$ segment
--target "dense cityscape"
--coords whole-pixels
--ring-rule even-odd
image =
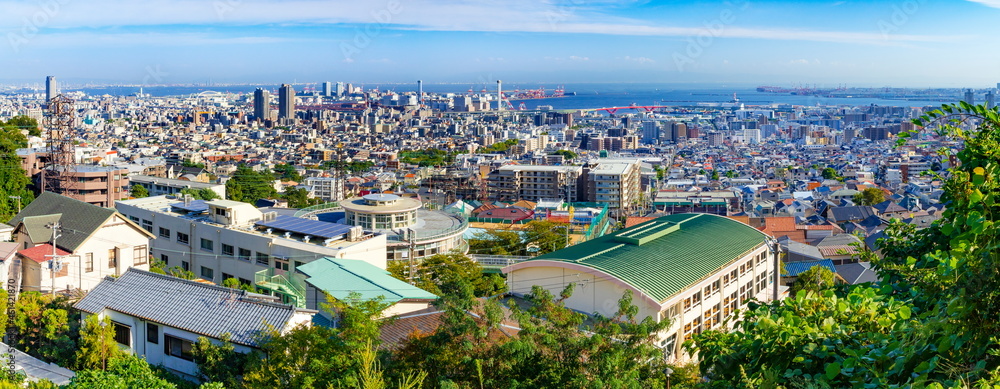
[[[818,3],[794,2],[548,2],[396,1],[374,4],[218,0],[208,6],[175,0],[138,3],[98,0],[91,4],[15,0],[0,10],[21,20],[3,28],[10,67],[0,77],[0,261],[1,295],[0,388],[164,388],[168,389],[345,388],[911,388],[944,389],[1000,387],[1000,245],[1000,114],[995,54],[975,43],[995,34],[995,0],[967,0],[945,6],[916,0]]]

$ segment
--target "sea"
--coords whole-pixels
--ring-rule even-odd
[[[511,99],[511,103],[517,108],[523,103],[526,109],[533,110],[541,106],[549,106],[553,109],[583,109],[636,106],[697,106],[706,103],[730,103],[736,98],[745,105],[762,106],[781,104],[812,106],[866,106],[870,105],[913,107],[939,106],[944,103],[958,102],[959,96],[940,95],[931,97],[906,99],[887,93],[878,97],[830,97],[784,93],[759,92],[753,87],[694,86],[680,84],[600,83],[563,84],[566,95],[562,97],[523,100]],[[157,97],[172,96],[187,96],[209,91],[240,94],[252,93],[256,88],[264,88],[275,93],[280,85],[231,85],[227,86],[146,86],[141,88],[144,94]],[[451,84],[425,84],[424,93],[467,93],[471,89],[478,93],[485,89],[490,93],[495,93],[495,86]],[[74,89],[90,95],[136,95],[141,89],[137,86],[106,86]],[[399,93],[416,92],[416,84],[364,84],[365,89],[390,90]],[[529,90],[543,88],[551,95],[555,85],[523,84],[504,84],[504,93],[509,97],[517,90]],[[300,92],[307,86],[318,88],[320,84],[292,85]]]

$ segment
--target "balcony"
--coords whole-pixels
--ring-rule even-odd
[[[269,291],[282,298],[282,302],[293,305],[299,308],[305,308],[305,277],[299,274],[271,268],[255,272],[255,286],[262,289]]]

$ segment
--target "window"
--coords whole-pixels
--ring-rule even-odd
[[[201,269],[201,277],[207,280],[214,280],[214,271],[213,269],[202,266]]]
[[[159,227],[159,236],[167,239],[171,238],[171,231],[168,229],[167,228]]]
[[[131,328],[127,325],[112,321],[112,325],[114,326],[115,334],[115,341],[127,347],[131,347]]]
[[[94,264],[93,253],[86,253],[84,256],[84,260],[85,272],[93,272],[94,270]]]
[[[140,220],[138,217],[132,216],[131,215],[127,217],[132,221],[139,224]]]
[[[116,268],[117,266],[117,249],[110,249],[108,253],[108,267],[111,268]]]
[[[221,246],[222,250],[222,254],[226,256],[234,256],[234,246],[226,244],[223,243]]]
[[[151,233],[153,232],[153,225],[152,221],[143,219],[142,222],[142,228],[146,230]]]
[[[179,232],[176,234],[177,238],[177,242],[183,244],[189,244],[189,235],[184,233]]]
[[[223,272],[222,275],[222,280],[227,280],[234,277],[230,274]]]
[[[201,249],[207,251],[214,252],[214,242],[211,240],[206,239],[201,237],[200,242]]]
[[[221,216],[228,216],[225,208],[215,208],[215,214]]]
[[[250,262],[251,258],[251,251],[247,249],[241,248],[239,248],[239,254],[238,259],[246,261]]]
[[[241,285],[253,285],[253,284],[250,280],[241,278],[239,278],[239,281]]]
[[[289,269],[289,264],[288,260],[283,258],[275,257],[274,265],[276,269],[279,269],[284,271],[288,271]]]
[[[193,346],[192,342],[164,334],[164,354],[189,361],[193,361],[193,356],[192,352]]]
[[[160,256],[160,260],[162,261],[164,265],[168,265],[169,264],[168,259],[169,261],[169,257],[165,254],[161,254]]]
[[[144,245],[140,246],[136,246],[134,249],[134,265],[142,265],[148,263],[148,257],[147,246]]]
[[[270,262],[269,260],[269,256],[267,253],[263,253],[257,252],[256,255],[256,262],[258,265],[269,266]]]
[[[159,344],[159,329],[158,325],[150,323],[146,323],[146,328],[147,342],[154,344]]]
[[[181,264],[182,269],[185,271],[190,271],[190,266],[189,262],[185,261],[182,261]]]

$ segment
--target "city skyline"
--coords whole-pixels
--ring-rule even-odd
[[[237,0],[128,2],[103,0],[85,3],[52,0],[40,2],[14,1],[0,5],[0,14],[7,15],[0,55],[9,65],[0,82],[31,82],[53,74],[63,82],[99,82],[144,85],[214,82],[280,83],[294,80],[375,82],[478,83],[498,79],[557,82],[778,83],[850,84],[860,86],[988,87],[995,85],[1000,58],[979,44],[998,32],[992,21],[1000,11],[1000,0],[972,0],[940,5],[923,0],[848,2],[731,1],[719,5],[696,2],[617,1],[583,2],[578,0],[546,2],[392,1],[361,4],[304,0],[289,2]]]

